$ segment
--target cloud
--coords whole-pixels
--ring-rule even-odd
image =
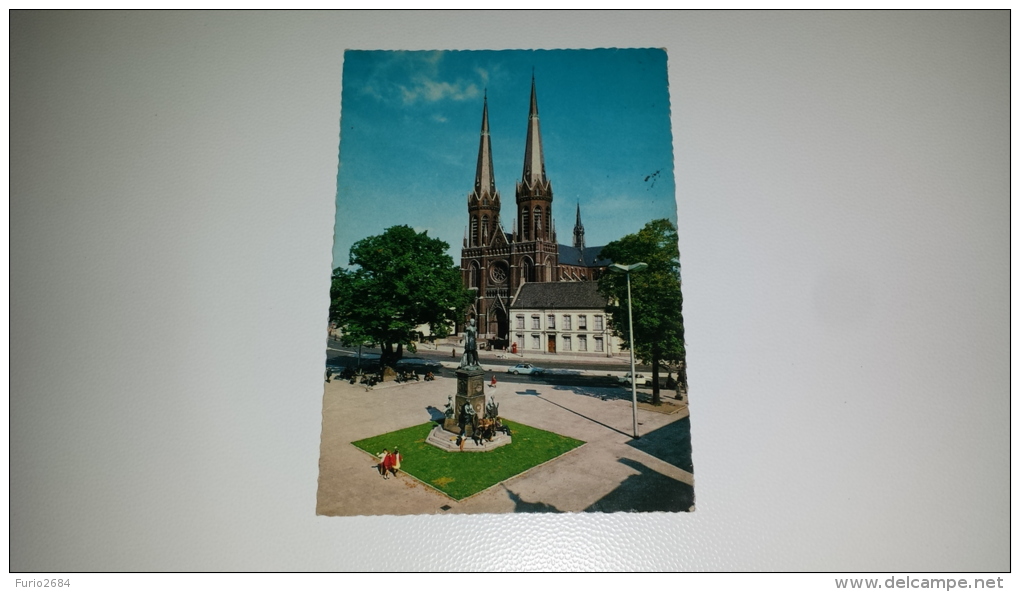
[[[481,95],[477,84],[459,79],[455,82],[438,81],[424,76],[415,76],[411,85],[397,85],[402,99],[405,104],[411,104],[421,100],[427,102],[436,102],[441,100],[450,99],[458,101],[472,99]]]
[[[483,89],[489,81],[491,71],[478,67],[451,73],[444,59],[446,52],[438,51],[427,52],[411,51],[380,51],[376,52],[359,52],[349,57],[353,61],[358,60],[356,70],[361,76],[359,92],[382,102],[391,102],[404,105],[436,103],[442,101],[462,101],[480,98]]]
[[[433,114],[432,116],[432,120],[438,123],[446,123],[448,120],[448,118],[440,114]]]
[[[366,84],[361,87],[361,92],[374,98],[381,101],[384,97],[376,85],[370,82],[371,83]]]

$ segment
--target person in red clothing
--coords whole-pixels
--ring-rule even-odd
[[[389,469],[392,475],[396,477],[401,466],[402,456],[399,451],[399,449],[395,447],[393,452],[391,454],[392,462]]]
[[[497,383],[497,379],[495,374],[493,374],[493,375],[490,382],[490,387],[495,387]]]
[[[393,453],[387,452],[383,460],[383,468],[384,478],[389,479],[389,473],[393,472],[393,468],[395,460]]]

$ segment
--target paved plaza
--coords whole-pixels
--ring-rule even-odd
[[[629,390],[617,387],[573,387],[556,385],[500,383],[494,390],[486,386],[487,395],[495,392],[501,417],[585,441],[585,445],[459,502],[405,474],[384,481],[375,468],[377,460],[353,446],[351,442],[441,418],[448,396],[456,391],[456,379],[440,378],[430,382],[386,383],[371,390],[338,379],[325,384],[317,502],[317,515],[404,515],[408,514],[619,511],[687,511],[694,508],[688,408],[665,396],[661,410],[638,409],[640,440],[631,439],[632,413]]]

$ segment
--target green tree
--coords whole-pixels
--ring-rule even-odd
[[[624,343],[624,347],[632,349],[641,362],[652,366],[653,404],[660,405],[659,378],[662,364],[674,365],[684,361],[685,355],[679,256],[677,230],[668,219],[659,219],[648,223],[638,233],[626,236],[605,246],[599,255],[623,266],[643,262],[648,265],[647,269],[630,274],[634,324],[634,344],[630,343],[627,302],[627,280],[625,274],[606,273],[599,280],[599,291],[611,300],[606,310],[610,318],[613,331]]]
[[[391,365],[402,356],[403,348],[417,338],[416,326],[428,324],[433,335],[443,338],[468,304],[470,295],[462,286],[460,271],[447,252],[449,245],[441,240],[428,237],[426,232],[417,233],[408,226],[394,226],[377,236],[368,237],[354,244],[350,250],[349,265],[358,266],[354,269],[335,268],[332,273],[330,318],[342,331],[347,344],[370,342],[380,343],[382,351],[380,363],[385,366]]]

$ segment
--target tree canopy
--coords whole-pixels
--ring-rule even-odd
[[[684,361],[685,354],[679,255],[677,230],[668,219],[658,219],[650,222],[636,234],[628,235],[605,246],[599,255],[622,265],[630,265],[641,261],[649,266],[644,270],[630,273],[631,290],[633,300],[634,344],[630,343],[627,302],[627,274],[606,273],[599,280],[599,291],[611,299],[606,311],[610,317],[613,331],[642,363],[652,365],[653,404],[660,404],[659,373],[661,363],[676,364]]]
[[[434,336],[444,337],[468,304],[470,295],[462,286],[460,270],[447,253],[449,245],[441,240],[428,237],[426,232],[418,233],[406,225],[390,227],[383,234],[362,239],[353,245],[350,251],[349,263],[356,269],[335,268],[332,273],[330,319],[342,330],[345,342],[351,344],[368,342],[379,343],[382,349],[381,364],[388,365],[400,358],[403,346],[417,339],[417,326],[427,324]]]

